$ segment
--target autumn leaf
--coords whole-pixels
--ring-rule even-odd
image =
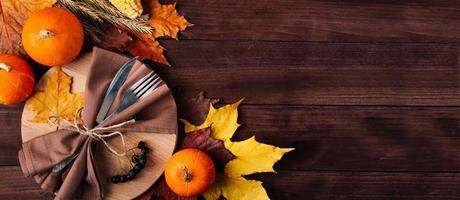
[[[102,39],[102,43],[101,45],[105,48],[116,50],[120,50],[123,51],[127,49],[129,45],[129,43],[133,41],[133,38],[126,31],[119,29],[115,27],[112,27],[107,30]]]
[[[55,117],[57,121],[63,119],[73,121],[76,113],[83,105],[84,96],[83,93],[79,93],[75,94],[71,93],[71,84],[72,82],[71,77],[66,74],[62,71],[60,67],[55,67],[50,70],[54,70],[46,80],[45,90],[37,92],[31,97],[29,99],[26,104],[26,107],[35,113],[34,117],[31,121],[35,123],[47,123],[50,116],[51,117]]]
[[[214,163],[218,169],[224,168],[227,163],[236,158],[225,146],[223,141],[215,139],[211,137],[211,127],[206,128],[195,131],[187,133],[182,140],[179,146],[179,150],[189,148],[196,148],[206,152],[212,159]]]
[[[176,11],[176,4],[162,5],[156,0],[150,1],[150,5],[146,6],[148,11],[151,16],[149,20],[149,24],[154,28],[153,36],[156,38],[161,37],[171,37],[177,40],[177,32],[185,30],[187,27],[194,26]]]
[[[224,170],[225,174],[232,176],[236,176],[247,175],[255,173],[266,172],[275,172],[273,168],[273,164],[282,158],[284,154],[295,149],[292,148],[282,148],[257,142],[254,136],[244,141],[237,142],[225,141],[225,147],[236,156],[236,158],[228,162]]]
[[[225,141],[230,139],[240,125],[237,123],[238,113],[237,108],[243,100],[243,99],[233,104],[226,105],[218,109],[214,108],[214,106],[210,104],[209,112],[204,122],[200,125],[196,126],[185,120],[181,120],[185,125],[185,132],[191,132],[211,126],[212,130],[212,134],[211,134],[213,138]]]
[[[23,24],[29,15],[35,11],[39,10],[43,8],[52,6],[57,0],[0,0],[0,36],[1,40],[0,45],[0,53],[19,53],[21,50],[21,36],[22,28]]]
[[[154,199],[169,200],[195,200],[199,198],[193,197],[181,197],[175,194],[168,186],[164,177],[163,175],[154,185],[152,188],[151,188],[146,192],[137,198],[135,199],[140,200],[150,200]],[[157,197],[159,198],[153,198],[155,197],[153,196]]]
[[[141,35],[134,33],[128,29],[120,27],[113,27],[107,30],[102,42],[102,46],[111,49],[121,51],[128,51],[132,54],[139,57],[139,59],[150,59],[156,62],[171,66],[164,55],[165,50],[155,38],[162,37],[171,37],[177,40],[177,33],[192,25],[183,16],[179,15],[176,9],[175,4],[163,5],[158,2],[158,0],[143,1],[146,12],[150,17],[148,20],[149,25],[154,29],[151,34]]]
[[[177,39],[177,34],[178,32],[186,29],[187,27],[192,26],[183,16],[179,15],[175,8],[175,4],[165,5],[160,4],[157,0],[151,0],[147,6],[146,4],[148,14],[151,16],[148,21],[150,25],[154,28],[152,35],[144,36],[140,37],[136,36],[133,37],[134,40],[130,43],[128,49],[132,54],[140,57],[140,59],[150,59],[157,62],[170,66],[169,62],[167,60],[164,55],[165,48],[160,45],[160,44],[155,38],[167,36]]]
[[[165,48],[160,45],[158,41],[154,38],[147,35],[143,36],[139,36],[131,34],[127,30],[113,27],[107,30],[102,40],[102,46],[106,48],[121,51],[128,51],[132,54],[139,57],[140,60],[146,59],[150,59],[156,62],[162,63],[166,65],[171,66],[170,65],[164,55]]]
[[[219,101],[219,99],[208,98],[204,96],[204,92],[200,92],[193,98],[184,103],[179,105],[181,109],[178,109],[180,113],[180,118],[185,119],[189,122],[193,124],[202,124],[205,120],[209,111],[211,103],[213,105]]]
[[[222,195],[228,200],[256,200],[269,199],[268,195],[262,185],[262,182],[253,180],[248,180],[244,178],[239,176],[233,177],[225,175],[226,174],[216,173],[216,179],[212,187],[202,195],[208,200],[213,199],[218,199]]]
[[[133,40],[129,45],[127,49],[129,51],[134,55],[139,56],[139,60],[146,59],[150,59],[156,62],[162,63],[166,65],[170,66],[169,62],[167,60],[164,55],[164,52],[165,48],[160,45],[158,41],[154,40],[156,39],[152,37],[143,36],[145,37],[133,37]]]
[[[281,159],[284,154],[295,149],[292,148],[281,148],[270,145],[257,142],[254,137],[248,139],[244,141],[237,142],[231,141],[232,136],[240,125],[237,123],[238,113],[237,109],[242,100],[233,104],[227,105],[217,109],[210,105],[210,109],[205,121],[201,125],[196,126],[184,120],[185,128],[186,134],[199,130],[210,125],[212,130],[211,137],[224,141],[225,147],[236,157],[225,165],[224,173],[217,173],[216,181],[208,191],[203,194],[207,200],[211,200],[218,199],[221,195],[230,200],[264,200],[269,198],[260,181],[248,180],[241,176],[263,172],[274,172],[273,166],[277,161]]]

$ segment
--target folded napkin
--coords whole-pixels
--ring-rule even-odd
[[[65,129],[61,129],[38,137],[24,143],[19,153],[20,164],[24,175],[34,177],[35,181],[40,184],[43,189],[55,193],[55,199],[101,199],[103,196],[94,163],[98,161],[93,154],[94,145],[97,141],[89,136]],[[105,122],[100,126],[104,127],[135,119],[135,123],[115,129],[115,131],[120,131],[124,134],[131,132],[148,132],[166,134],[177,134],[177,114],[176,105],[172,95],[166,84],[162,83],[152,93],[140,100]],[[95,125],[95,120],[106,91],[111,81],[119,69],[130,58],[99,48],[94,48],[92,56],[92,60],[86,84],[83,113],[83,124],[92,129]],[[133,67],[125,82],[118,92],[117,96],[108,113],[112,113],[116,109],[125,91],[133,84],[151,71],[146,65],[137,61]],[[72,156],[78,149],[80,152],[74,161],[63,170],[53,173],[52,168],[60,162]]]

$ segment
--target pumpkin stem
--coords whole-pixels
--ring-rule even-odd
[[[47,29],[44,29],[40,31],[39,34],[40,38],[44,39],[47,38],[52,37],[56,34],[55,33]]]
[[[4,63],[0,63],[0,69],[7,71],[5,72],[10,72],[12,70],[10,66]]]
[[[184,166],[184,177],[183,175],[184,181],[189,182],[191,182],[192,178],[192,176],[188,170],[186,166]]]

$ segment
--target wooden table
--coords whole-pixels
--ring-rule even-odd
[[[154,67],[171,86],[179,103],[203,90],[211,97],[222,97],[222,103],[231,103],[243,97],[247,97],[240,109],[242,125],[235,139],[245,139],[255,134],[258,140],[284,147],[295,147],[296,151],[286,155],[284,159],[275,165],[278,174],[267,173],[249,176],[263,181],[271,199],[449,199],[460,198],[460,7],[460,1],[395,1],[376,3],[368,1],[330,1],[290,0],[268,1],[189,0],[177,2],[179,9],[195,26],[180,34],[180,41],[168,40],[161,41],[168,49],[167,54],[174,67]],[[20,146],[20,118],[23,105],[0,108],[0,199],[49,199],[32,180],[23,177],[18,166],[17,151]]]

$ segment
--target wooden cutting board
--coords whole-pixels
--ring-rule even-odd
[[[111,176],[121,174],[126,174],[131,168],[130,159],[132,154],[137,152],[130,151],[126,157],[118,157],[109,152],[105,146],[101,143],[97,143],[95,153],[97,173],[103,188],[104,199],[122,200],[133,199],[143,193],[157,181],[164,171],[165,166],[172,154],[176,145],[177,135],[173,134],[146,133],[140,132],[130,132],[124,134],[128,149],[136,146],[139,141],[145,141],[151,150],[145,167],[134,180],[125,183],[113,184],[109,181]],[[63,71],[72,77],[72,92],[84,92],[86,77],[91,61],[91,53],[81,56],[73,62],[62,67]],[[29,121],[34,117],[34,113],[25,107],[23,111],[22,120],[22,141],[26,142],[38,136],[43,135],[56,130],[56,127],[44,124],[33,123]],[[38,82],[34,91],[39,91],[44,90],[46,79],[54,69],[50,69]],[[109,144],[117,150],[121,150],[121,142],[119,137],[115,137],[108,140]]]

